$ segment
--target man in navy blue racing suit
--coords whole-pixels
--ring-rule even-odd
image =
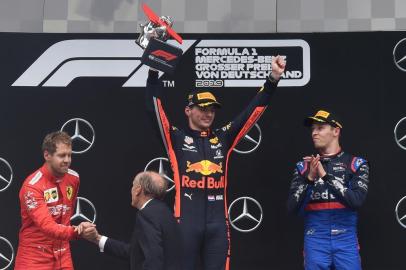
[[[304,261],[305,269],[318,269],[357,270],[361,269],[361,262],[359,254],[359,247],[357,237],[357,210],[363,203],[367,195],[369,179],[369,164],[365,159],[353,156],[342,151],[339,142],[342,125],[332,113],[320,109],[314,116],[306,118],[305,125],[311,127],[313,143],[319,154],[305,157],[296,164],[290,189],[288,201],[288,211],[304,214],[305,221],[304,250]]]
[[[213,94],[206,90],[195,91],[188,96],[188,103],[185,108],[188,124],[187,128],[179,129],[171,124],[163,108],[161,96],[162,82],[158,80],[158,75],[156,71],[150,70],[147,82],[147,108],[156,116],[158,124],[172,167],[176,192],[174,214],[179,223],[184,251],[182,257],[183,270],[195,270],[200,255],[204,270],[218,270],[229,269],[229,234],[228,217],[226,197],[228,167],[228,159],[234,147],[241,140],[260,117],[270,102],[271,97],[284,70],[286,62],[280,55],[272,59],[272,72],[260,90],[247,107],[232,121],[222,128],[218,129],[211,128],[217,108],[221,106]]]

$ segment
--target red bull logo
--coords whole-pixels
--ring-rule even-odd
[[[191,161],[187,161],[187,167],[186,172],[194,172],[199,173],[206,176],[216,173],[223,173],[222,167],[222,163],[216,164],[208,160],[204,160],[194,163],[189,162]]]
[[[224,176],[221,176],[219,181],[216,181],[214,177],[207,177],[203,176],[202,179],[196,180],[192,179],[191,180],[189,176],[183,175],[182,176],[182,187],[191,188],[198,188],[203,189],[207,186],[207,189],[220,189],[225,187],[225,185]]]

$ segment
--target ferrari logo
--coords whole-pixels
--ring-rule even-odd
[[[71,186],[67,186],[66,190],[67,196],[68,199],[71,200],[73,195],[73,187]]]

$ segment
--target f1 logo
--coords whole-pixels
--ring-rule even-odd
[[[83,39],[78,39],[74,40],[65,40],[52,44],[11,86],[20,86],[65,87],[71,83],[75,78],[84,77],[128,77],[128,80],[124,83],[123,87],[145,87],[149,68],[141,63],[141,58],[144,51],[140,47],[135,45],[133,40],[121,40],[95,39],[91,40]],[[184,53],[191,47],[195,40],[185,40],[180,47]],[[165,53],[158,56],[171,57]],[[177,41],[171,40],[167,43],[174,43]]]
[[[168,61],[170,61],[177,58],[177,56],[165,51],[161,50],[156,50],[151,53],[151,54],[158,57],[163,58]]]

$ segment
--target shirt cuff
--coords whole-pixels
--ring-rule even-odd
[[[107,240],[109,238],[105,236],[101,236],[101,239],[99,241],[99,246],[100,252],[104,252],[104,247]]]
[[[312,181],[308,179],[307,175],[305,178],[305,183],[309,185],[314,185],[315,180]]]
[[[326,182],[332,182],[330,181],[334,180],[334,176],[329,174],[326,174],[326,175],[322,177],[322,180]]]

